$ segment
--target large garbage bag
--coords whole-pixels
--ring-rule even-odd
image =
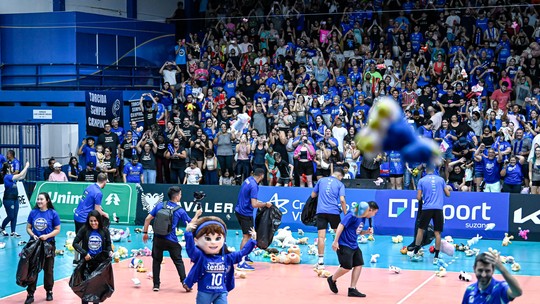
[[[282,214],[280,210],[276,206],[272,205],[269,209],[268,207],[259,208],[257,212],[255,224],[256,228],[257,238],[257,246],[262,249],[268,248],[272,242],[275,232],[281,224]]]
[[[317,221],[317,217],[316,213],[317,211],[318,197],[313,198],[312,199],[311,194],[308,199],[304,205],[301,216],[301,220],[304,225],[309,226],[316,226]]]
[[[107,298],[111,297],[114,291],[114,279],[112,265],[112,259],[106,256],[106,253],[102,258],[96,257],[88,262],[82,259],[76,267],[70,279],[69,284],[74,293],[84,301],[91,302],[104,302]]]
[[[25,246],[21,252],[16,275],[16,284],[20,286],[25,287],[33,283],[37,280],[37,276],[43,267],[43,248],[42,241],[38,240],[37,241],[32,239]]]
[[[408,251],[413,251],[415,246],[415,242],[418,231],[418,227],[419,223],[422,212],[423,201],[419,201],[418,203],[418,207],[417,218],[415,222],[414,233],[414,238],[411,244],[407,247]],[[422,247],[427,245],[429,244],[435,239],[434,228],[432,224],[429,224],[427,229],[424,230],[424,232],[421,244]]]

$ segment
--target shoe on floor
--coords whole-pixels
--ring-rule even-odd
[[[20,238],[21,236],[21,235],[15,232],[13,232],[9,235],[12,237]]]
[[[317,264],[313,267],[317,270],[325,270],[325,268],[324,264],[321,264],[319,263]]]
[[[47,301],[52,301],[53,299],[53,295],[52,291],[48,292],[47,291],[46,300]]]
[[[422,260],[422,256],[418,254],[414,254],[411,258],[411,261],[416,262],[418,262]]]
[[[190,288],[184,283],[182,283],[182,287],[187,291],[185,292],[191,292],[192,290],[192,288]]]
[[[246,256],[244,260],[247,264],[252,265],[254,263],[250,258],[249,256]]]
[[[256,269],[254,267],[249,265],[249,264],[245,262],[240,262],[242,263],[239,263],[236,269],[238,270],[247,271],[252,271]]]
[[[351,297],[366,297],[366,294],[364,294],[360,292],[355,288],[349,288],[348,291],[348,296]]]
[[[32,295],[28,295],[24,303],[26,304],[30,304],[34,302],[34,296]]]
[[[3,235],[1,236],[8,237],[9,235],[5,230],[0,228],[0,233]]]
[[[153,291],[156,292],[158,292],[160,289],[159,285],[154,285],[153,287]]]
[[[438,264],[439,259],[438,258],[434,258],[433,260],[433,264],[436,265]]]
[[[331,276],[327,278],[327,280],[328,284],[331,291],[336,294],[338,293],[338,289],[337,286],[336,281],[333,280],[333,276]]]

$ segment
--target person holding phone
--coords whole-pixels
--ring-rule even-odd
[[[6,237],[9,236],[19,238],[21,235],[16,232],[17,220],[19,208],[19,195],[17,185],[17,181],[22,181],[26,176],[27,171],[29,167],[29,163],[28,161],[21,172],[14,175],[12,166],[6,161],[2,166],[0,179],[2,177],[5,188],[3,199],[3,203],[6,213],[6,217],[2,223],[0,230],[1,234]],[[9,234],[5,231],[7,224],[11,224],[11,234]]]

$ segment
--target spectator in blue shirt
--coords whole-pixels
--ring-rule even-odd
[[[497,158],[495,158],[495,151],[492,147],[488,149],[488,155],[486,156],[483,152],[486,148],[483,142],[474,153],[474,160],[483,163],[483,174],[485,186],[484,187],[484,192],[501,192],[500,179],[501,179],[500,172],[500,165],[503,161],[503,157],[500,149],[497,154]]]
[[[478,255],[475,260],[474,269],[475,275],[478,281],[468,286],[463,297],[462,304],[484,304],[507,303],[522,295],[522,290],[517,279],[513,277],[502,263],[498,254],[496,255],[490,252],[486,252]],[[500,271],[505,281],[496,280],[493,276],[495,270]]]
[[[134,155],[131,160],[131,162],[125,165],[123,171],[123,182],[126,183],[140,183],[140,184],[144,183],[143,170],[143,166],[139,162],[138,156]]]
[[[8,150],[6,155],[7,159],[7,161],[11,166],[12,172],[13,174],[17,174],[20,172],[21,168],[21,166],[19,160],[15,158],[15,154],[14,150]]]
[[[351,281],[348,290],[348,297],[367,297],[356,289],[356,284],[359,278],[364,261],[362,254],[357,242],[357,238],[358,234],[362,235],[374,233],[370,223],[369,229],[364,229],[366,219],[370,219],[377,214],[379,208],[376,202],[371,201],[369,202],[352,203],[351,210],[343,219],[336,230],[336,235],[331,248],[336,251],[340,265],[337,271],[327,279],[331,291],[337,294],[338,290],[336,282],[340,277],[353,270]]]

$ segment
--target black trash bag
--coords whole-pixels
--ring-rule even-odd
[[[102,258],[101,263],[97,257],[87,263],[83,258],[76,267],[70,279],[69,284],[74,293],[84,301],[91,302],[104,302],[107,298],[111,297],[114,291],[114,279],[112,265],[112,259],[108,257]]]
[[[414,236],[413,240],[409,246],[407,246],[407,250],[409,251],[413,251],[415,246],[415,242],[418,231],[418,228],[422,211],[423,202],[419,200],[418,205],[419,210],[418,208],[417,218],[415,222],[414,232]],[[432,224],[429,224],[427,229],[424,230],[423,239],[422,237],[421,247],[425,246],[429,244],[435,239],[434,228]]]
[[[301,215],[301,220],[304,225],[309,226],[316,226],[317,220],[317,214],[318,197],[313,198],[312,199],[311,194],[308,199],[304,205]]]
[[[272,205],[270,208],[264,207],[258,209],[255,223],[257,236],[257,246],[262,249],[265,249],[269,247],[273,240],[274,234],[281,224],[282,214],[280,210],[276,206]]]
[[[20,258],[17,269],[16,278],[16,284],[23,287],[27,287],[29,285],[34,283],[37,279],[38,273],[42,270],[44,262],[44,248],[43,241],[31,239],[25,246],[22,250],[20,254]]]

